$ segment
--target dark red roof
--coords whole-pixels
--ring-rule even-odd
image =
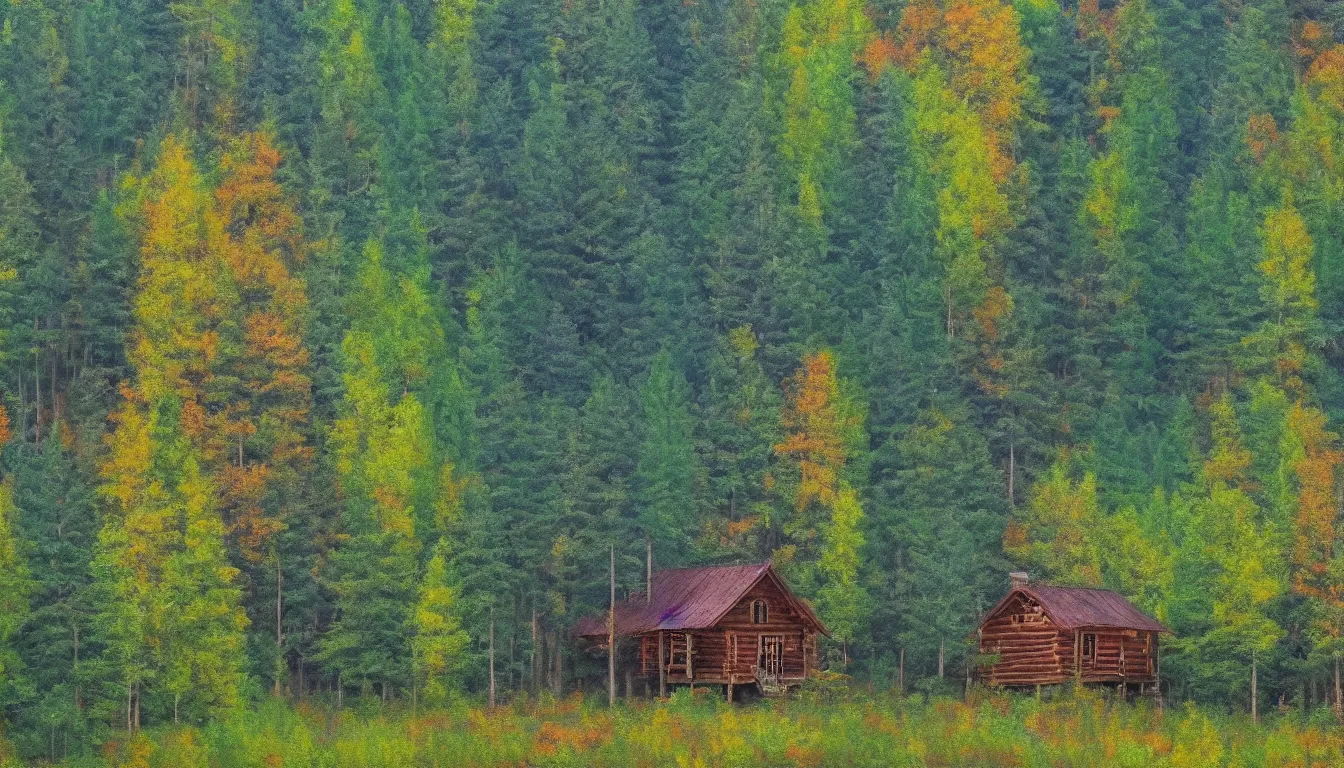
[[[617,636],[628,636],[661,630],[707,629],[714,626],[755,586],[763,579],[772,579],[801,616],[819,631],[827,631],[808,605],[793,594],[773,570],[769,562],[750,565],[714,566],[663,570],[654,574],[651,601],[642,598],[617,602],[615,613]],[[606,635],[607,615],[582,618],[574,627],[574,634],[588,637]]]
[[[1063,629],[1076,629],[1088,627],[1107,627],[1162,632],[1170,632],[1164,626],[1137,608],[1122,596],[1112,591],[1101,589],[1031,584],[1014,588],[987,615],[987,619],[993,617],[1016,593],[1022,593],[1035,600],[1054,623]]]

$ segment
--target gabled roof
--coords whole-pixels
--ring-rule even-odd
[[[1106,627],[1170,633],[1168,629],[1136,607],[1122,596],[1112,591],[1101,589],[1030,584],[1013,588],[985,617],[986,621],[998,615],[1003,607],[1016,595],[1020,593],[1034,600],[1051,620],[1062,629],[1077,629],[1089,627]]]
[[[806,602],[796,597],[774,571],[770,562],[750,565],[713,566],[662,570],[654,574],[651,600],[646,600],[641,596],[617,603],[615,608],[616,632],[618,636],[631,636],[659,630],[682,630],[707,629],[716,625],[751,589],[764,580],[771,580],[799,615],[816,630],[825,633],[826,629]],[[605,611],[602,615],[585,617],[575,624],[574,635],[591,637],[605,635],[607,631]]]

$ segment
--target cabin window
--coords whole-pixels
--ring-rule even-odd
[[[1083,634],[1082,639],[1082,658],[1086,661],[1091,661],[1095,660],[1096,654],[1096,634]]]
[[[761,600],[754,600],[751,605],[751,620],[753,624],[764,624],[768,623],[768,607],[765,601]]]

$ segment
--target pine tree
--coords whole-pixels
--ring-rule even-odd
[[[422,534],[432,524],[436,453],[430,415],[411,388],[427,381],[432,363],[431,349],[441,342],[440,331],[425,314],[423,287],[413,277],[397,276],[388,269],[380,243],[368,243],[353,314],[356,319],[344,342],[344,399],[340,418],[333,424],[331,437],[336,469],[344,488],[343,539],[332,555],[328,580],[340,614],[321,642],[319,659],[341,674],[342,683],[356,685],[368,693],[376,683],[382,696],[411,682],[406,629],[414,608]]]
[[[760,556],[769,554],[759,536],[771,516],[771,499],[767,491],[766,478],[771,466],[774,445],[780,441],[779,425],[781,400],[777,385],[766,376],[758,359],[759,343],[750,325],[730,330],[726,339],[721,341],[710,363],[701,452],[705,473],[708,526],[706,546],[716,545],[728,551]]]
[[[700,473],[694,448],[692,415],[690,409],[689,388],[669,353],[665,349],[654,358],[647,379],[640,389],[642,437],[635,474],[635,497],[639,527],[654,543],[658,562],[672,563],[679,559],[675,553],[684,552],[698,525],[696,499]]]
[[[18,512],[16,521],[28,545],[28,559],[44,566],[32,571],[32,612],[15,642],[32,681],[35,697],[24,709],[21,728],[32,734],[34,744],[42,742],[41,751],[51,755],[50,734],[57,729],[65,735],[62,747],[76,749],[91,735],[85,707],[90,700],[89,672],[96,668],[99,642],[92,620],[97,609],[90,593],[92,577],[91,565],[98,524],[93,491],[75,455],[62,444],[60,433],[69,428],[65,425],[45,438],[40,449],[16,454],[14,477],[14,502]]]
[[[441,703],[449,691],[456,687],[455,675],[462,665],[462,657],[468,642],[467,633],[462,630],[457,614],[458,592],[450,575],[445,545],[440,542],[426,565],[420,582],[419,595],[414,614],[412,649],[415,659],[416,684],[423,692],[427,703]]]
[[[1003,537],[1005,510],[1001,476],[992,468],[985,439],[967,422],[966,410],[937,404],[923,409],[914,424],[905,430],[898,443],[900,491],[886,521],[895,544],[896,586],[908,606],[900,620],[900,645],[910,651],[911,661],[928,676],[944,676],[948,664],[964,658],[965,650],[961,644],[979,614],[989,607],[1002,567],[994,547],[985,543]]]
[[[16,518],[11,481],[7,478],[0,486],[0,586],[3,596],[3,617],[0,621],[0,693],[4,694],[5,707],[0,708],[0,718],[12,715],[11,708],[27,699],[32,694],[21,659],[13,645],[16,636],[28,618],[30,608],[29,597],[32,585],[26,560],[20,550],[21,545],[20,532],[16,525]]]

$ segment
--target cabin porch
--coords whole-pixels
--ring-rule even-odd
[[[802,683],[817,664],[817,641],[815,632],[769,630],[757,632],[725,630],[700,630],[688,632],[668,631],[650,632],[639,637],[639,675],[658,680],[660,689],[675,685],[724,685],[730,696],[734,687],[755,685],[765,694],[782,691]]]

